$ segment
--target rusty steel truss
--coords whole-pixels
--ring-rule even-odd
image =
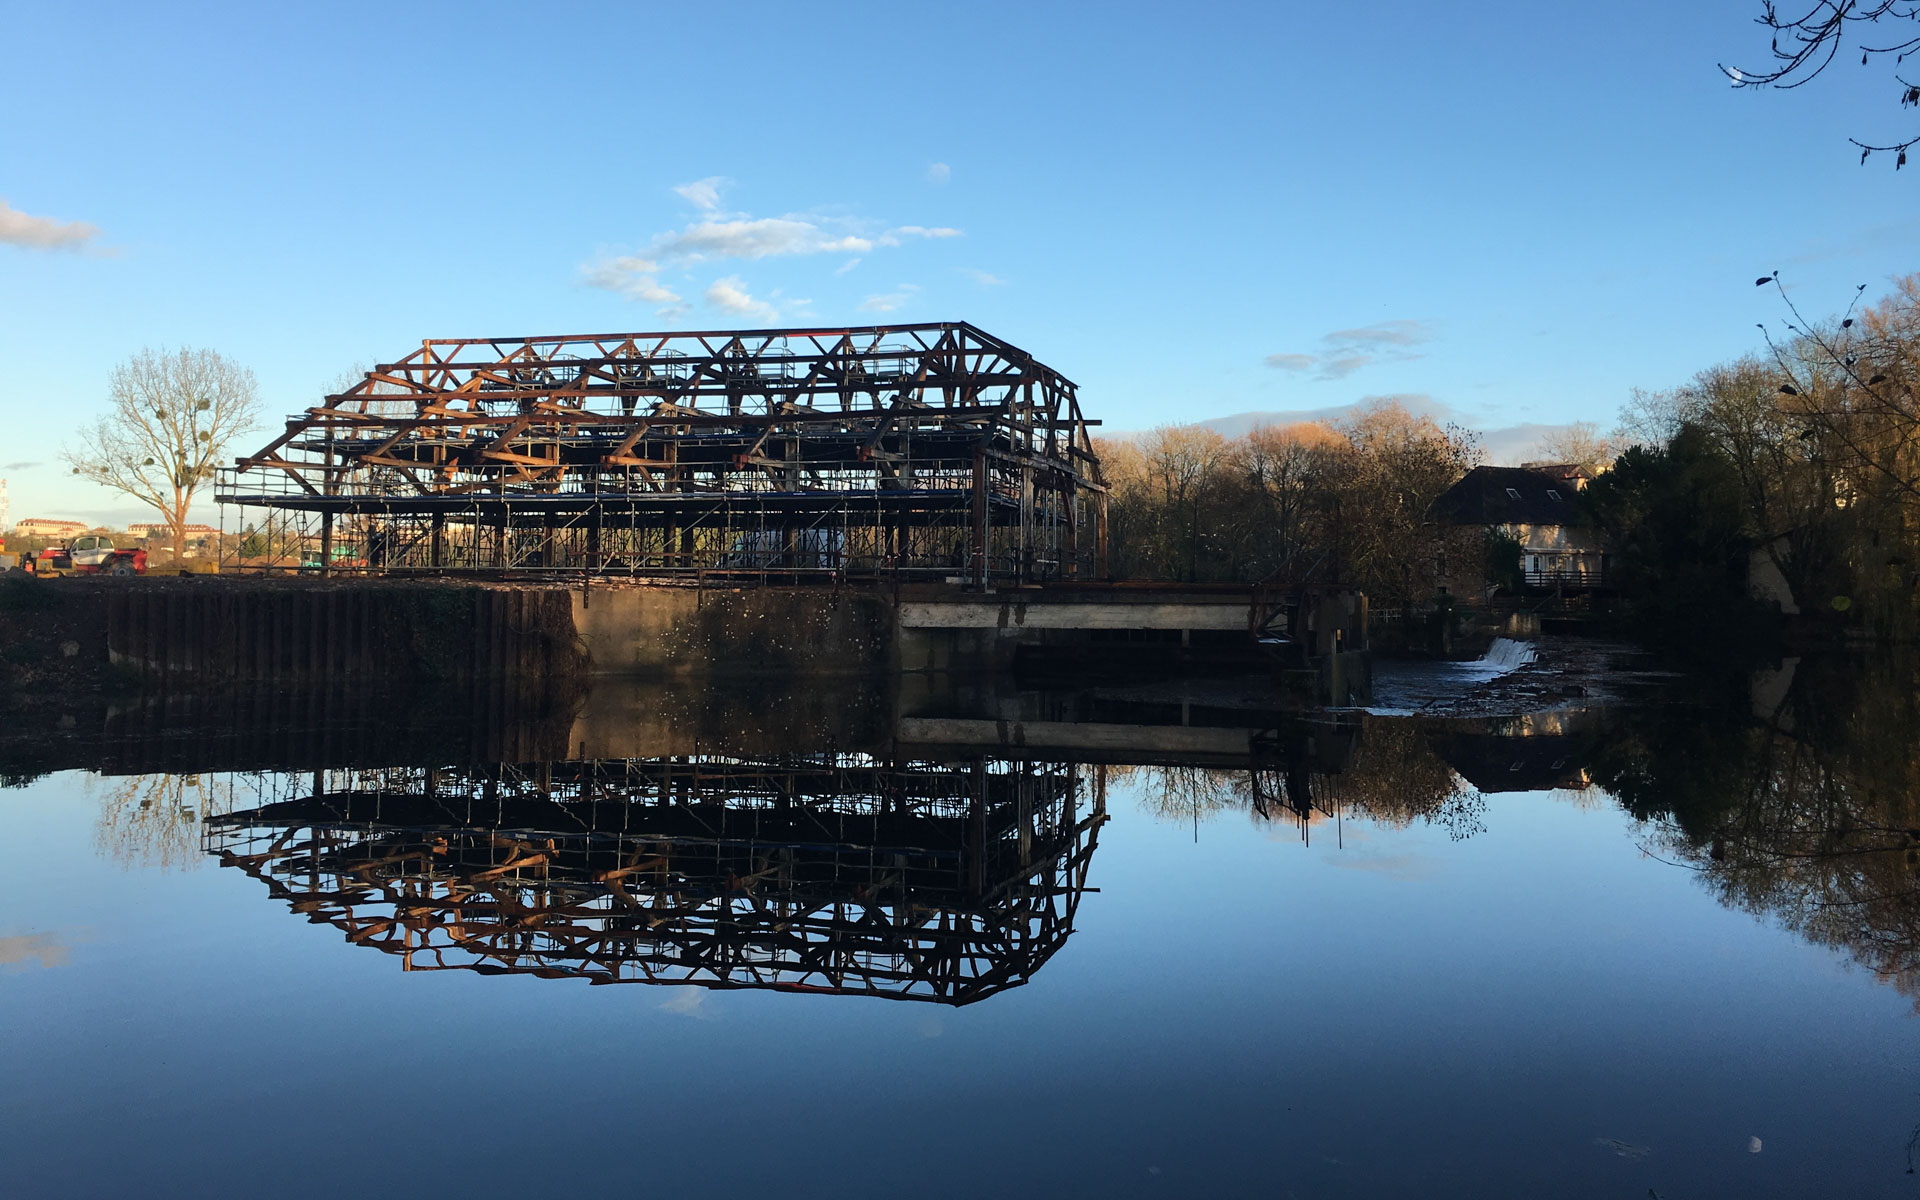
[[[1105,573],[1105,488],[1074,384],[1021,350],[962,322],[878,327],[433,340],[289,421],[284,432],[222,473],[218,486],[227,567],[381,572],[481,570],[553,574],[880,576],[955,578],[976,583],[1094,577]]]
[[[851,994],[965,1005],[1026,982],[1069,937],[1105,809],[1104,787],[1089,785],[1075,766],[993,760],[884,763],[862,754],[815,754],[762,759],[712,757],[579,761],[514,768],[348,771],[278,776],[280,792],[251,809],[206,818],[204,844],[223,864],[245,870],[310,921],[339,927],[349,942],[395,954],[405,970],[467,970],[589,980]]]

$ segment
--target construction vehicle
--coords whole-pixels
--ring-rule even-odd
[[[26,559],[23,565],[38,575],[49,577],[71,574],[104,574],[118,576],[132,576],[146,573],[147,553],[144,549],[121,549],[115,547],[111,538],[103,535],[86,535],[72,539],[67,545],[47,547],[36,557]]]

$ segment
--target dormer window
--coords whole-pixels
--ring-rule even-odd
[[[1549,498],[1557,502],[1561,502],[1562,498],[1559,492],[1553,489],[1548,489],[1546,493]]]
[[[1520,492],[1516,488],[1509,487],[1504,490],[1511,500],[1518,501],[1522,499]]]

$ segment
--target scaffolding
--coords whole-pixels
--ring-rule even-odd
[[[1073,765],[994,760],[885,762],[860,754],[810,754],[758,759],[704,755],[432,770],[409,768],[256,776],[266,792],[253,807],[206,818],[204,847],[225,865],[241,869],[310,921],[339,927],[350,942],[396,955],[403,970],[466,970],[588,980],[833,993],[965,1005],[1026,982],[1069,937],[1105,811],[1104,778],[1091,786]]]
[[[1104,576],[1107,492],[1073,383],[1020,350],[963,322],[879,327],[428,340],[401,361],[378,365],[353,387],[288,420],[284,432],[219,475],[224,568],[330,574],[473,571],[536,575],[903,577],[985,584]]]

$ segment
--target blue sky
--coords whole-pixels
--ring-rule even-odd
[[[1631,386],[1662,387],[1753,346],[1780,303],[1751,280],[1777,267],[1815,313],[1920,266],[1920,174],[1858,161],[1845,139],[1908,133],[1888,76],[1847,59],[1797,93],[1733,91],[1714,65],[1763,59],[1756,0],[1693,0],[1686,4],[1052,5],[646,5],[8,6],[0,93],[0,313],[0,474],[10,479],[14,514],[139,520],[137,506],[67,477],[54,452],[102,406],[112,365],[144,346],[210,346],[256,370],[271,418],[303,408],[351,365],[397,357],[424,337],[966,319],[1021,345],[1079,382],[1087,413],[1117,430],[1259,410],[1318,409],[1379,395],[1420,395],[1473,426],[1611,419]]]

